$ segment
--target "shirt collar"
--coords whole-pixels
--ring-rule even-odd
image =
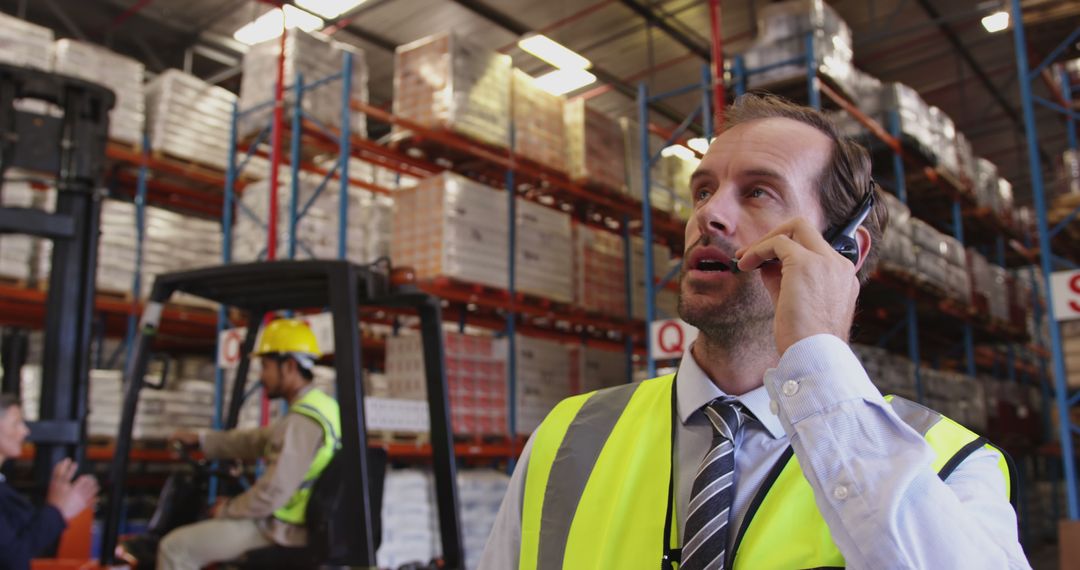
[[[684,351],[677,374],[677,405],[680,419],[685,425],[692,415],[714,399],[726,395],[723,391],[718,388],[698,364],[692,354],[692,346]],[[765,428],[775,440],[786,435],[778,417],[770,410],[770,398],[764,385],[734,398],[746,407]]]

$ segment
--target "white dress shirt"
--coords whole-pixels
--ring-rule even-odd
[[[971,454],[943,483],[930,466],[934,453],[923,437],[897,417],[871,382],[849,346],[833,335],[817,335],[794,344],[782,357],[777,367],[766,372],[764,385],[737,398],[755,418],[745,423],[735,440],[735,489],[729,539],[730,548],[754,495],[784,450],[792,445],[835,542],[850,568],[980,568],[1030,568],[1018,541],[1016,514],[1007,500],[1006,482],[999,468],[996,455],[983,448]],[[678,485],[677,510],[681,536],[696,470],[711,445],[712,429],[700,408],[724,393],[710,380],[687,349],[681,361],[676,385],[679,420],[673,457]],[[518,567],[524,482],[532,442],[530,438],[514,473],[480,563],[481,570],[506,570]],[[655,568],[656,561],[642,561],[642,568]]]

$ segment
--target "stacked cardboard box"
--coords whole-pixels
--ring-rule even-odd
[[[0,235],[0,276],[31,283],[48,279],[52,241],[27,235],[13,234]],[[56,193],[51,181],[43,180],[29,172],[12,168],[5,173],[5,180],[0,191],[0,206],[16,208],[28,208],[49,211],[55,210]]]
[[[932,149],[937,158],[939,166],[954,176],[961,176],[960,161],[958,153],[957,134],[954,123],[946,113],[936,106],[930,106],[929,111],[933,141]]]
[[[510,130],[512,65],[510,56],[497,53],[476,44],[456,33],[450,32],[429,37],[398,47],[395,54],[393,111],[398,116],[405,117],[427,128],[449,130],[488,144],[503,148],[508,148]],[[407,132],[394,125],[394,136],[404,136]]]
[[[671,207],[666,209],[682,220],[687,220],[693,211],[693,200],[690,188],[690,178],[701,162],[696,158],[686,158],[676,155],[667,155],[660,158],[654,172],[653,181],[654,186],[667,191],[671,197]]]
[[[33,24],[24,20],[0,13],[0,61],[14,65],[46,70],[52,70],[52,58],[54,34],[51,29]]]
[[[623,134],[623,142],[626,170],[626,193],[637,201],[641,202],[643,185],[642,172],[642,145],[638,122],[622,116],[618,121]],[[670,213],[674,213],[676,201],[671,186],[669,177],[667,185],[663,183],[665,176],[657,164],[650,172],[650,201],[652,207]],[[655,136],[649,135],[649,148],[650,156],[654,156],[661,148],[664,143]]]
[[[503,192],[451,173],[444,173],[421,181],[416,187],[395,193],[394,237],[391,242],[391,257],[398,266],[413,266],[419,279],[446,277],[505,289],[508,285],[508,223],[507,200]],[[573,300],[573,251],[570,219],[568,215],[518,198],[517,209],[516,290],[564,302]]]
[[[1080,195],[1080,152],[1070,149],[1063,152],[1062,157],[1062,165],[1060,178],[1061,182],[1059,193],[1064,194]]]
[[[116,102],[110,114],[109,135],[111,139],[133,144],[141,144],[144,120],[144,84],[145,66],[140,62],[95,45],[68,39],[62,39],[55,42],[54,72],[81,78],[101,84],[111,89],[116,96]]]
[[[132,437],[136,439],[163,439],[176,430],[189,430],[210,428],[212,422],[213,406],[213,387],[208,381],[181,381],[175,390],[141,390]],[[112,370],[92,370],[90,376],[89,401],[89,412],[87,420],[87,431],[90,436],[117,437],[123,401],[122,372]]]
[[[232,92],[208,83],[192,75],[170,68],[148,83],[146,87],[146,94],[148,133],[153,150],[174,156],[225,169],[228,161],[228,144],[232,112],[236,96]]]
[[[299,213],[314,198],[306,213],[297,223],[296,259],[333,259],[338,256],[339,232],[339,188],[337,184],[328,185],[316,198],[315,193],[323,177],[315,173],[300,172],[298,179],[299,188],[296,208]],[[389,253],[389,240],[393,206],[390,198],[355,187],[349,187],[346,238],[346,258],[356,263],[368,263]],[[265,258],[268,236],[265,224],[269,218],[270,205],[269,180],[262,180],[248,184],[241,198],[233,234],[234,238],[233,260],[237,262],[247,262]],[[282,169],[278,184],[277,258],[286,258],[288,254],[291,189],[291,175],[287,169]]]
[[[569,394],[579,394],[621,385],[628,381],[627,359],[625,351],[615,351],[587,346],[571,346],[571,359],[574,365],[569,383]]]
[[[512,102],[512,117],[514,124],[514,150],[519,155],[560,172],[566,172],[566,141],[564,131],[564,98],[547,92],[537,85],[536,80],[519,69],[513,71]]]
[[[645,243],[643,238],[635,236],[631,239],[633,262],[631,272],[633,288],[631,292],[633,308],[632,317],[640,320],[646,318],[646,284]],[[673,318],[677,317],[678,293],[670,289],[658,289],[654,287],[657,319]],[[655,280],[659,280],[668,274],[672,266],[670,250],[662,245],[653,243],[653,275]]]
[[[482,435],[505,434],[507,427],[507,344],[504,340],[491,337],[445,332],[444,337],[445,358],[444,363],[450,400],[453,433]],[[426,402],[427,397],[422,340],[418,334],[407,334],[389,338],[387,342],[386,373],[390,398]],[[416,407],[415,412],[427,419],[427,406]]]
[[[819,71],[848,89],[853,69],[852,33],[849,27],[832,8],[820,0],[791,0],[763,6],[758,14],[758,35],[753,45],[743,54],[747,69],[757,69],[806,56],[808,34],[812,35],[814,62]],[[753,88],[806,75],[805,64],[793,63],[750,76],[748,87]]]
[[[552,341],[518,335],[515,342],[516,352],[516,430],[518,434],[528,435],[534,431],[555,405],[570,395],[570,378],[574,375],[570,349],[566,346]]]
[[[882,268],[905,275],[914,276],[915,262],[915,249],[912,237],[911,211],[897,198],[889,193],[882,193],[885,204],[889,212],[889,224],[883,239],[880,261]]]
[[[319,33],[308,33],[297,28],[287,29],[285,43],[284,81],[287,86],[293,85],[298,73],[302,74],[306,85],[344,71],[344,53],[352,52],[351,98],[366,102],[368,99],[368,70],[363,52],[354,46],[335,41]],[[280,40],[276,38],[252,46],[244,56],[240,96],[240,109],[251,109],[272,99],[277,76]],[[342,81],[337,80],[305,91],[301,105],[305,116],[333,129],[341,129],[344,105]],[[244,137],[256,134],[269,124],[273,108],[269,105],[241,117],[238,127],[240,135]],[[352,134],[366,137],[366,114],[350,113],[350,126]],[[289,88],[284,94],[286,114],[292,115],[294,92]]]
[[[859,358],[870,379],[882,394],[892,394],[915,401],[916,393],[914,378],[914,365],[910,359],[890,352],[880,347],[858,344],[853,344],[852,349]]]
[[[579,98],[565,102],[565,128],[567,155],[567,169],[571,179],[580,182],[588,182],[618,191],[624,191],[626,178],[622,132],[617,121],[587,106],[584,100]]]
[[[976,175],[974,188],[977,204],[990,209],[1001,217],[1011,219],[1013,201],[1011,184],[1006,180],[998,175],[998,169],[993,163],[983,158],[977,158],[976,163]]]
[[[1080,321],[1074,321],[1061,322],[1060,327],[1061,327],[1062,347],[1065,359],[1065,372],[1067,384],[1070,388],[1076,388],[1080,387]]]
[[[915,252],[915,268],[917,277],[943,291],[947,296],[965,304],[970,304],[971,285],[967,267],[966,252],[957,239],[943,234],[917,218],[910,218],[910,223]]]
[[[612,316],[627,315],[626,294],[626,266],[625,245],[623,239],[615,233],[577,223],[574,224],[575,241],[575,304],[587,311]]]
[[[436,512],[433,477],[429,471],[414,468],[404,469],[391,469],[387,471],[384,486],[384,495],[382,503],[382,541],[377,553],[378,568],[401,568],[410,563],[425,564],[439,555],[439,534]]]

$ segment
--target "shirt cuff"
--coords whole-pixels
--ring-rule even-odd
[[[836,336],[828,334],[819,334],[801,340],[791,346],[782,356],[777,367],[766,372],[764,383],[778,415],[792,424],[831,409],[847,401],[860,399],[885,405],[884,399],[868,377],[860,361],[847,344]]]

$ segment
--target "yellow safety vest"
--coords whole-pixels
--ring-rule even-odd
[[[310,418],[319,423],[324,433],[324,442],[317,452],[300,488],[293,494],[285,505],[274,512],[274,517],[282,521],[297,525],[303,525],[306,520],[306,510],[311,492],[311,488],[322,472],[330,462],[340,445],[340,416],[339,405],[332,397],[317,389],[312,389],[290,406],[289,413],[297,413]]]
[[[563,400],[549,415],[535,433],[525,479],[519,564],[520,570],[658,568],[664,552],[663,540],[672,464],[672,390],[674,374],[643,382],[608,389]],[[789,446],[752,501],[736,539],[731,569],[844,567],[844,560],[817,508],[811,488]],[[999,455],[1000,465],[1013,497],[1015,482],[1007,456],[978,435],[938,413],[902,398],[886,397],[896,414],[923,436],[936,453],[933,467],[943,480],[971,453],[984,445]],[[679,543],[677,525],[672,525],[669,545],[674,549]]]

